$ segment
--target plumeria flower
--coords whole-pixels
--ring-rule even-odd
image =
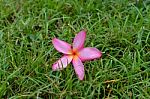
[[[82,30],[84,31],[80,31],[75,37],[73,41],[73,44],[71,45],[66,42],[63,41],[56,38],[53,39],[52,42],[54,46],[57,51],[62,53],[64,54],[59,60],[54,63],[52,67],[53,71],[62,70],[62,69],[67,67],[68,64],[72,62],[75,72],[80,80],[83,80],[84,78],[84,66],[82,62],[87,61],[85,60],[90,60],[94,59],[99,58],[102,56],[102,52],[95,48],[91,47],[84,48],[84,43],[86,36],[86,31]]]

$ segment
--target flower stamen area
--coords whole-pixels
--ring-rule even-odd
[[[72,53],[72,55],[78,55],[78,51],[76,49],[74,50],[73,48]]]
[[[79,55],[79,53],[77,49],[73,49],[69,52],[71,52],[71,57],[72,55],[74,59],[77,59]]]

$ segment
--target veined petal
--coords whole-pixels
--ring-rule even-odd
[[[74,56],[65,55],[64,56],[54,63],[52,67],[53,71],[59,70],[63,70],[62,69],[67,67],[68,64],[72,61],[73,57]]]
[[[72,61],[75,71],[75,72],[80,80],[83,80],[84,78],[84,66],[80,59],[77,57],[72,59],[74,60]]]
[[[53,44],[56,50],[65,54],[70,54],[71,46],[71,45],[63,41],[56,38],[55,37],[52,41]]]
[[[99,58],[102,56],[102,52],[95,48],[89,47],[85,48],[84,47],[81,51],[80,49],[79,56],[82,61],[90,60],[94,59]]]
[[[78,49],[78,50],[84,47],[84,43],[86,36],[86,32],[83,30],[84,31],[80,31],[75,37],[73,43],[73,49]]]

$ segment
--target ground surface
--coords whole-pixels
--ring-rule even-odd
[[[89,99],[93,98],[102,99],[106,98],[111,99],[123,98],[124,99],[150,99],[150,26],[150,4],[149,0],[136,0],[118,0],[54,0],[0,0],[0,97],[3,98],[18,99],[35,98],[40,97],[37,99],[60,98],[76,98]],[[84,63],[85,69],[85,78],[82,82],[78,80],[71,65],[68,66],[68,68],[58,72],[53,72],[51,66],[56,60],[60,58],[61,54],[56,51],[53,46],[51,40],[55,37],[68,42],[71,43],[74,36],[82,29],[88,30],[85,46],[95,47],[102,51],[103,55],[101,59],[90,61]]]

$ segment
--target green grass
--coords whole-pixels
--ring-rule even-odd
[[[0,99],[25,99],[37,98],[39,99],[58,98],[95,99],[138,99],[150,99],[150,4],[149,0],[128,0],[0,0]],[[82,82],[78,80],[71,64],[66,69],[57,72],[53,72],[51,67],[54,62],[61,57],[61,53],[59,53],[54,49],[51,40],[55,37],[68,42],[71,43],[74,36],[82,29],[87,29],[87,36],[85,46],[95,47],[102,51],[103,55],[101,59],[90,61],[84,63],[85,69],[85,78]]]

